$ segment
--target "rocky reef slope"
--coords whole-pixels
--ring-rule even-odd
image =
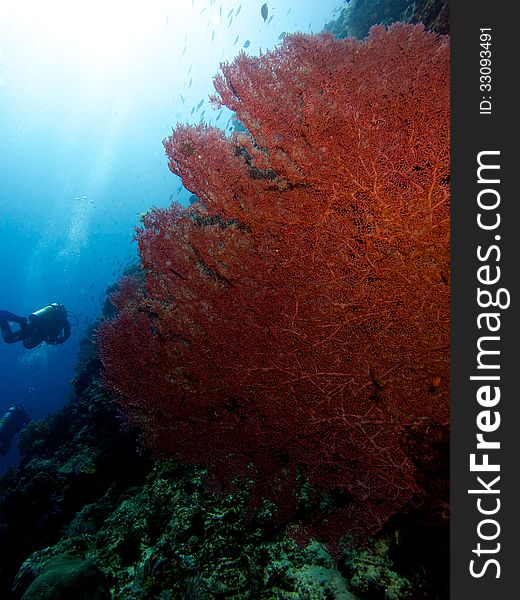
[[[138,433],[125,425],[112,398],[100,384],[100,365],[94,343],[84,341],[72,398],[62,410],[42,421],[33,422],[23,431],[20,443],[21,463],[0,477],[0,597],[26,600],[63,598],[131,600],[187,598],[256,598],[359,599],[447,598],[447,432],[425,423],[408,434],[409,447],[415,458],[418,481],[433,500],[414,503],[390,522],[386,530],[365,549],[345,549],[333,559],[324,544],[314,541],[302,548],[291,535],[297,522],[279,524],[273,520],[269,503],[251,511],[247,483],[228,494],[218,493],[207,488],[203,470],[166,461],[154,461],[139,451]]]

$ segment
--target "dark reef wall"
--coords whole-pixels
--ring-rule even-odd
[[[43,420],[31,422],[21,435],[19,446],[21,460],[18,468],[9,470],[0,477],[0,597],[7,598],[15,575],[21,563],[33,552],[54,544],[62,537],[64,530],[79,511],[89,504],[100,502],[101,498],[117,503],[118,499],[130,486],[141,485],[152,463],[136,451],[136,432],[124,427],[118,417],[116,406],[101,388],[99,381],[99,362],[94,344],[86,339],[82,345],[77,377],[74,381],[75,394],[63,409]]]
[[[378,24],[388,25],[395,22],[423,23],[425,28],[439,34],[450,34],[450,0],[352,0],[341,11],[337,18],[326,25],[325,29],[337,36],[342,38],[351,36],[360,39],[365,38],[372,26]]]

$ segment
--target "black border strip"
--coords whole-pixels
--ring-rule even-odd
[[[452,428],[451,451],[451,599],[481,600],[520,598],[518,582],[520,551],[520,378],[519,318],[520,238],[518,220],[520,164],[518,114],[520,103],[515,94],[520,71],[517,60],[520,55],[516,42],[520,37],[513,29],[518,21],[512,11],[516,3],[454,0],[451,7],[452,57],[451,99],[452,169],[451,181],[452,193]],[[491,28],[491,90],[479,86],[488,79],[479,80],[488,70],[481,70],[480,28]],[[504,308],[478,306],[478,287],[488,291]],[[500,471],[470,471],[470,454],[475,454],[475,462],[483,465],[487,453],[489,463],[500,467]],[[478,432],[487,443],[500,442],[500,449],[476,449]],[[481,162],[501,166],[497,169],[483,169],[478,183],[478,154],[491,151],[501,154],[480,154]],[[495,229],[485,230],[476,222],[480,211],[482,224],[494,225],[500,212],[500,223]],[[482,279],[494,280],[500,267],[500,280],[493,284],[478,282],[478,269],[487,265],[480,273]],[[479,192],[482,204],[500,200],[496,209],[484,210],[478,206]],[[499,380],[470,380],[471,376],[491,376],[500,376]],[[499,317],[481,317],[479,330],[477,320],[480,314],[495,312]],[[479,103],[491,98],[491,114],[484,114],[489,105]],[[496,396],[495,387],[500,387],[500,401],[493,406]],[[490,333],[488,325],[499,325],[499,330]],[[478,369],[479,337],[481,353],[481,368]],[[481,305],[486,303],[487,294],[480,294]],[[471,559],[475,575],[470,574]],[[498,338],[483,340],[483,335]],[[485,353],[497,349],[499,354]],[[471,495],[467,490],[480,490]],[[509,294],[510,306],[505,309]]]

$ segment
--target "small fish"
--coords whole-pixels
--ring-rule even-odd
[[[196,109],[196,110],[200,110],[200,109],[204,102],[204,99],[203,99],[197,104]]]
[[[267,3],[264,3],[261,8],[261,15],[265,23],[266,19],[267,21],[268,13],[268,7]]]
[[[232,8],[229,12],[226,18],[230,19],[229,18],[233,12],[234,10],[234,8]]]
[[[273,14],[271,17],[270,16],[267,22],[267,24],[268,26],[271,22],[273,18]]]
[[[211,41],[212,43],[214,42],[215,34],[215,30],[213,30],[212,33],[211,37]]]
[[[221,109],[217,116],[215,120],[217,121],[219,120],[221,116],[223,111]]]
[[[185,103],[185,99],[181,93],[180,96],[182,103],[183,104]]]
[[[250,40],[246,40],[243,45],[243,48],[248,48],[250,45]]]
[[[233,46],[236,45],[237,41],[238,43],[239,35],[237,35],[235,41],[233,42]]]
[[[194,115],[193,114],[195,110],[195,107],[192,107],[191,112],[190,110],[190,115]]]
[[[240,14],[241,9],[241,5],[240,4],[237,10],[236,9],[235,17],[238,16],[239,12]]]
[[[190,88],[192,84],[192,79],[191,77],[189,83],[188,88]]]
[[[278,35],[278,40],[281,40],[287,35],[285,31],[281,32],[279,36]]]

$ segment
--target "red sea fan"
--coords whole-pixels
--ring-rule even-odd
[[[215,102],[230,107],[249,132],[226,137],[222,131],[206,126],[178,127],[164,143],[170,168],[201,201],[188,209],[151,210],[137,236],[147,285],[118,303],[119,317],[102,325],[99,339],[108,384],[117,392],[126,415],[143,426],[145,442],[160,456],[176,456],[187,462],[201,464],[222,480],[254,474],[260,490],[276,495],[281,481],[300,471],[320,490],[341,492],[349,501],[328,520],[333,533],[372,533],[414,494],[413,467],[404,445],[404,428],[424,417],[446,423],[449,407],[449,42],[420,26],[400,25],[373,28],[365,42],[328,36],[287,35],[279,49],[254,58],[242,53],[215,78]]]

